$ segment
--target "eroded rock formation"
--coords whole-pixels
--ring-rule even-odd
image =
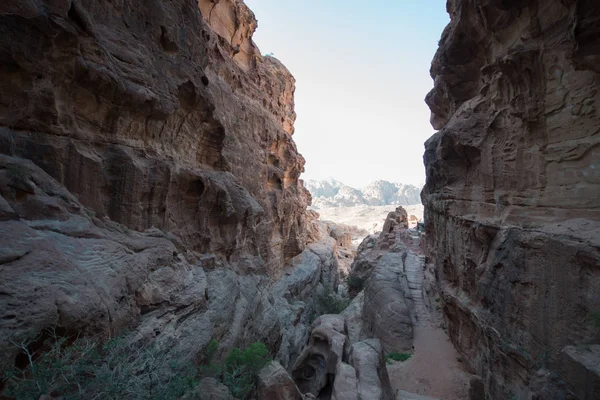
[[[407,248],[403,241],[407,226],[407,213],[401,206],[394,211],[390,212],[384,224],[384,229],[378,237],[374,236],[367,237],[359,247],[357,257],[351,267],[350,279],[360,282],[364,282],[364,292],[346,314],[347,318],[356,319],[356,311],[360,310],[362,320],[360,325],[353,327],[358,333],[352,333],[351,337],[372,337],[380,339],[387,352],[396,352],[408,350],[412,348],[414,317],[414,305],[411,297],[404,263],[407,255]],[[361,310],[359,304],[363,304]]]
[[[142,230],[154,227],[177,234],[189,249],[220,254],[241,265],[240,269],[259,268],[275,273],[281,265],[304,249],[306,238],[304,215],[308,194],[297,180],[305,165],[291,138],[295,116],[293,108],[294,79],[281,63],[272,57],[262,57],[250,38],[257,24],[253,14],[241,1],[186,1],[143,3],[132,1],[54,1],[26,2],[10,0],[0,4],[0,108],[0,152],[32,160],[75,195],[83,205],[101,217],[105,215],[131,229]]]
[[[472,371],[483,377],[488,394],[494,399],[529,398],[559,399],[570,391],[584,393],[570,371],[563,371],[560,377],[533,384],[536,371],[572,368],[559,360],[564,346],[598,343],[599,331],[593,320],[600,307],[600,104],[599,33],[600,9],[594,1],[497,1],[449,0],[447,7],[452,20],[444,32],[430,72],[436,83],[426,100],[431,109],[431,125],[440,130],[427,141],[424,159],[428,178],[422,194],[425,210],[427,249],[437,275],[450,337]],[[599,392],[579,397],[592,400]],[[543,395],[534,388],[545,386]],[[555,383],[566,378],[567,386]],[[540,372],[537,377],[554,376]]]
[[[393,396],[385,361],[384,347],[378,339],[368,339],[352,344],[348,342],[348,329],[345,318],[339,315],[322,315],[313,324],[309,343],[297,360],[293,368],[293,378],[301,392],[309,396],[320,399],[349,400],[356,399],[391,400]]]
[[[240,0],[151,2],[94,0],[10,1],[0,3],[0,293],[0,367],[14,363],[19,351],[14,343],[26,343],[50,327],[60,335],[88,335],[103,339],[131,329],[128,340],[158,344],[173,360],[202,362],[203,350],[212,338],[219,341],[218,357],[231,348],[262,340],[285,368],[292,365],[309,338],[308,316],[316,293],[335,292],[339,281],[335,239],[329,236],[308,237],[305,211],[310,196],[298,179],[304,164],[292,139],[294,119],[294,79],[277,59],[261,56],[251,37],[257,23],[251,11]]]
[[[213,254],[203,254],[188,250],[175,235],[156,229],[134,231],[105,217],[99,219],[62,186],[29,160],[0,155],[0,263],[0,317],[0,366],[14,363],[20,351],[15,343],[27,343],[33,339],[44,339],[37,334],[51,328],[63,336],[85,335],[103,338],[120,334],[125,329],[131,329],[130,340],[143,342],[154,341],[170,358],[180,361],[202,360],[203,350],[211,339],[218,339],[221,352],[259,339],[267,344],[282,364],[290,367],[308,340],[310,322],[308,315],[314,301],[313,293],[334,292],[338,283],[338,268],[333,239],[309,244],[307,249],[284,266],[286,273],[276,283],[263,274],[237,274],[235,265]]]

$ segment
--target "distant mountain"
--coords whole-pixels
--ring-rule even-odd
[[[305,187],[311,192],[313,199],[312,206],[315,208],[342,207],[362,205],[373,206],[396,205],[405,205],[420,204],[420,194],[421,188],[413,185],[408,185],[381,180],[375,181],[363,188],[359,189],[353,188],[345,184],[334,179],[329,179],[320,181],[312,180],[306,180],[304,183]]]

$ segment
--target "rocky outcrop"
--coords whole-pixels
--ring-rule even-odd
[[[7,0],[0,4],[0,259],[0,369],[19,360],[17,342],[40,347],[47,327],[63,337],[92,336],[100,341],[128,331],[127,340],[142,344],[156,343],[172,360],[201,362],[210,339],[218,340],[217,359],[230,349],[261,340],[284,368],[292,366],[309,338],[309,314],[315,307],[315,293],[336,292],[339,281],[336,240],[328,235],[308,238],[305,210],[310,196],[298,178],[305,164],[292,139],[294,79],[277,59],[262,56],[250,38],[257,24],[251,11],[240,0],[152,2],[144,5],[129,1],[82,0],[28,1]]]
[[[338,286],[338,270],[333,239],[309,244],[306,250],[285,265],[283,277],[276,282],[261,274],[237,273],[235,267],[225,259],[188,250],[176,236],[154,228],[141,232],[134,231],[105,217],[97,217],[56,181],[28,160],[0,155],[0,238],[3,244],[0,250],[0,333],[0,365],[5,366],[18,360],[19,348],[14,343],[35,344],[44,340],[43,332],[48,328],[65,337],[83,335],[109,338],[129,329],[128,340],[142,343],[155,342],[166,354],[166,358],[180,362],[202,360],[204,349],[213,338],[219,341],[219,353],[259,340],[267,344],[279,361],[286,366],[293,364],[309,337],[309,314],[315,304],[313,293],[333,292]]]
[[[324,241],[322,240],[331,241],[333,238],[334,250],[337,258],[339,271],[344,277],[348,275],[351,265],[357,253],[353,240],[358,237],[362,237],[366,236],[366,232],[356,227],[320,219],[320,215],[315,210],[308,210],[306,217],[308,238],[309,242]]]
[[[300,391],[306,395],[316,398],[328,398],[340,400],[364,399],[383,400],[389,400],[393,398],[391,386],[387,372],[383,347],[379,339],[368,339],[352,344],[348,342],[348,328],[344,318],[339,315],[322,315],[314,322],[309,342],[303,352],[294,365],[292,375]]]
[[[373,236],[367,237],[359,247],[357,256],[352,265],[348,281],[359,287],[364,286],[364,290],[358,299],[354,301],[344,314],[348,322],[356,320],[359,312],[362,320],[360,324],[353,323],[350,336],[356,340],[360,340],[364,338],[375,338],[380,339],[387,352],[397,352],[411,350],[413,337],[413,327],[415,320],[413,300],[410,295],[405,265],[407,250],[404,240],[407,226],[407,213],[401,206],[394,211],[390,212],[379,237]]]
[[[331,392],[336,375],[337,368],[343,359],[347,336],[344,318],[338,315],[322,315],[313,324],[309,342],[292,369],[292,375],[301,392],[305,394],[309,393],[315,397]]]
[[[288,373],[278,362],[271,362],[261,370],[257,378],[258,382],[257,387],[258,398],[262,400],[303,400],[304,398]]]
[[[537,395],[531,383],[539,368],[558,369],[563,347],[597,342],[598,335],[591,318],[600,310],[600,171],[600,136],[598,46],[600,11],[593,1],[498,1],[450,0],[447,7],[452,20],[443,33],[431,70],[436,85],[427,97],[433,127],[440,130],[427,141],[425,156],[427,182],[423,192],[428,257],[434,265],[450,336],[469,368],[483,378],[488,394],[495,399],[526,398]],[[560,376],[567,380],[567,385],[539,398],[559,398],[578,385],[565,370]]]
[[[75,195],[86,208],[137,231],[154,227],[177,235],[188,249],[221,255],[245,270],[253,268],[277,274],[284,262],[303,251],[306,241],[304,214],[309,195],[298,181],[304,162],[291,138],[295,116],[293,109],[294,79],[281,63],[272,57],[262,57],[251,39],[257,21],[241,0],[156,2],[142,6],[130,1],[46,1],[26,2],[10,0],[0,4],[0,108],[0,153],[31,159]]]

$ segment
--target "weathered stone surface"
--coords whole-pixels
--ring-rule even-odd
[[[330,236],[308,242],[305,213],[310,196],[298,178],[305,164],[292,139],[295,116],[293,105],[294,79],[277,59],[261,56],[251,37],[257,24],[252,13],[240,0],[151,2],[92,0],[63,0],[5,1],[0,4],[0,259],[0,367],[14,362],[16,350],[12,342],[26,341],[50,326],[66,334],[96,335],[100,339],[131,329],[131,339],[147,343],[155,340],[173,359],[201,361],[203,350],[212,338],[219,341],[218,357],[232,347],[263,340],[285,367],[294,364],[309,334],[308,312],[314,307],[314,293],[336,291],[339,281],[335,242]]]
[[[400,352],[412,349],[414,317],[414,307],[409,288],[406,274],[404,270],[402,253],[385,252],[381,257],[366,284],[364,291],[363,317],[365,334],[369,337],[374,337],[380,339],[387,352]]]
[[[336,373],[331,399],[334,400],[359,400],[358,385],[358,379],[356,371],[351,365],[342,362],[338,366]]]
[[[350,267],[356,255],[356,251],[352,238],[361,235],[361,230],[355,227],[320,219],[320,215],[313,210],[308,210],[306,217],[308,242],[322,241],[329,240],[328,237],[334,239],[335,248],[338,264],[339,273],[345,276],[349,273]]]
[[[564,380],[569,384],[577,398],[584,400],[600,399],[600,344],[591,345],[568,346],[563,349],[561,356],[559,370]]]
[[[234,400],[234,398],[227,387],[213,378],[203,378],[194,389],[194,390],[181,398],[181,400]]]
[[[350,352],[349,363],[353,366],[356,371],[358,379],[358,399],[389,400],[393,399],[393,395],[387,371],[383,347],[379,340],[375,339],[369,339],[353,345]]]
[[[367,338],[364,329],[363,315],[364,307],[364,291],[361,291],[351,302],[350,304],[340,315],[344,317],[347,329],[347,352],[352,345]]]
[[[346,342],[346,330],[344,318],[339,315],[322,315],[314,321],[309,341],[307,346],[297,360],[292,370],[292,376],[298,387],[303,394],[309,393],[318,397],[323,390],[331,390],[339,364],[343,359]]]
[[[599,73],[597,65],[600,10],[593,1],[496,1],[450,0],[447,5],[452,21],[443,34],[431,70],[436,85],[426,99],[432,111],[432,126],[440,130],[427,141],[424,157],[428,179],[423,192],[428,257],[434,265],[450,336],[470,370],[483,378],[489,397],[503,399],[536,395],[527,388],[540,365],[556,370],[560,352],[565,346],[597,341],[597,334],[590,318],[600,307],[600,156]],[[563,396],[557,391],[552,396]]]
[[[29,158],[61,183],[85,205],[100,217],[106,216],[137,231],[155,227],[178,235],[189,249],[222,255],[243,269],[254,268],[276,274],[285,261],[302,252],[306,241],[304,214],[309,195],[298,179],[304,164],[291,138],[295,116],[293,109],[294,79],[277,59],[261,56],[251,38],[257,23],[251,11],[240,0],[157,2],[141,5],[133,1],[39,1],[23,3],[11,0],[0,5],[0,131],[0,153]]]
[[[395,400],[438,400],[438,399],[431,397],[417,394],[408,392],[407,391],[399,390],[395,395]]]
[[[337,266],[333,240],[314,243],[285,267],[288,272],[275,284],[261,274],[239,274],[227,260],[210,254],[199,254],[185,249],[177,237],[156,229],[136,232],[108,219],[96,217],[62,186],[30,161],[0,155],[0,202],[8,212],[0,223],[0,292],[4,294],[0,299],[0,366],[13,363],[18,351],[14,343],[26,342],[47,328],[55,328],[66,335],[95,335],[104,338],[118,334],[125,328],[132,330],[131,340],[147,342],[154,341],[173,359],[183,362],[202,358],[204,348],[213,338],[219,341],[219,355],[234,346],[243,346],[257,340],[265,342],[285,365],[293,363],[308,338],[308,315],[314,301],[312,292],[333,291],[337,284]]]
[[[258,398],[262,400],[303,400],[303,397],[293,380],[286,370],[277,362],[273,361],[266,366],[259,372],[257,388]]]
[[[388,234],[393,233],[395,229],[408,229],[408,216],[406,210],[401,206],[396,208],[396,210],[389,213],[386,219],[379,237],[381,238],[385,237]]]
[[[351,267],[350,278],[364,282],[364,299],[359,300],[362,304],[362,318],[363,324],[353,327],[351,337],[353,341],[372,337],[380,339],[384,346],[386,351],[390,352],[410,350],[412,348],[413,326],[415,321],[413,301],[410,292],[404,263],[407,255],[407,249],[402,238],[407,235],[407,213],[402,207],[398,207],[396,211],[390,212],[384,225],[386,229],[378,236],[368,236],[359,247],[357,256]],[[346,313],[348,318],[354,318],[353,308]]]

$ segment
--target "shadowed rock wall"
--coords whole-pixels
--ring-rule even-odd
[[[123,0],[35,1],[8,0],[0,8],[0,152],[31,159],[78,197],[84,206],[138,231],[154,227],[175,233],[193,250],[218,253],[236,261],[245,261],[246,267],[265,268],[273,273],[286,261],[302,251],[306,241],[304,215],[308,194],[297,180],[305,164],[291,138],[295,116],[293,109],[294,78],[277,59],[262,56],[250,38],[257,25],[253,14],[241,1],[199,2],[181,0],[173,2]]]
[[[426,100],[431,109],[431,125],[440,130],[427,141],[424,159],[428,180],[422,194],[425,211],[428,256],[435,265],[450,336],[471,370],[483,377],[492,398],[528,398],[534,372],[540,369],[559,370],[566,365],[559,362],[564,346],[598,343],[600,328],[592,321],[600,308],[600,125],[600,27],[600,9],[594,1],[500,1],[450,0],[446,5],[452,21],[444,31],[430,71],[436,83]],[[547,391],[543,399],[578,389],[576,382],[569,382],[566,388]],[[569,371],[561,371],[563,379]]]
[[[49,327],[62,335],[84,334],[105,339],[130,328],[129,340],[157,344],[172,359],[202,361],[203,350],[212,338],[219,341],[219,354],[261,339],[284,366],[292,364],[308,338],[308,315],[314,302],[313,291],[328,292],[337,289],[338,277],[335,239],[317,236],[309,246],[305,213],[310,196],[298,178],[305,164],[292,139],[294,119],[294,78],[277,59],[262,56],[251,39],[257,23],[252,12],[239,0],[206,1],[76,0],[5,1],[0,4],[0,337],[0,366],[14,364],[19,352],[14,343],[27,343]]]

